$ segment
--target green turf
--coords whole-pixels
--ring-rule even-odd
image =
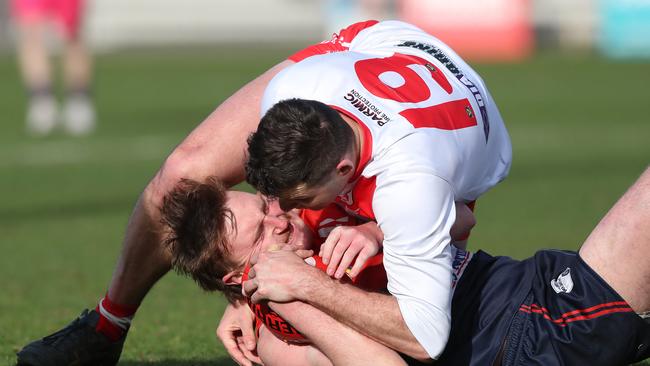
[[[97,58],[95,88],[101,125],[95,135],[80,140],[59,134],[45,138],[30,138],[24,134],[23,113],[25,102],[13,58],[0,55],[0,114],[2,121],[0,146],[0,364],[12,364],[15,352],[30,339],[45,335],[70,321],[85,307],[93,306],[106,289],[119,249],[126,221],[136,198],[171,149],[227,95],[287,54],[281,50],[216,48],[212,50],[181,50],[104,55]],[[576,249],[606,210],[650,161],[650,127],[647,116],[650,65],[639,63],[615,63],[589,57],[548,54],[518,65],[477,65],[499,105],[510,130],[514,147],[514,162],[510,177],[478,202],[478,222],[470,246],[522,258],[540,248],[551,247]],[[214,337],[214,329],[225,303],[221,297],[202,294],[191,281],[169,274],[146,298],[130,333],[122,359],[122,365],[183,365],[232,364]]]

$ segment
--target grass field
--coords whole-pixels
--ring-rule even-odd
[[[44,138],[30,138],[24,133],[23,114],[25,102],[12,56],[0,56],[0,364],[13,365],[15,352],[30,340],[50,333],[73,319],[85,307],[93,307],[106,290],[119,249],[125,225],[137,196],[173,147],[222,100],[244,83],[287,55],[283,50],[216,48],[208,51],[186,50],[105,55],[97,57],[95,90],[101,124],[95,135],[77,140],[60,134]],[[522,258],[543,247],[577,249],[592,227],[650,161],[650,124],[648,119],[650,64],[612,62],[586,56],[543,54],[521,65],[475,65],[490,87],[511,132],[514,150],[514,161],[510,177],[478,202],[477,212],[479,224],[472,235],[471,247]],[[145,300],[132,327],[122,358],[121,365],[232,365],[213,333],[225,303],[221,297],[202,293],[191,281],[172,274],[164,278]]]

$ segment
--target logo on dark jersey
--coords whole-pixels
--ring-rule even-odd
[[[551,280],[550,284],[553,289],[556,293],[569,293],[572,291],[574,284],[571,276],[571,272],[570,268],[566,268],[556,279]]]

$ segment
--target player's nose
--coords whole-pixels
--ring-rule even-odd
[[[267,199],[268,215],[278,216],[282,214],[284,212],[280,205],[280,201],[277,199]]]
[[[289,224],[288,219],[285,214],[277,215],[270,215],[270,214],[265,216],[265,224],[272,227],[276,232],[281,232],[287,228]]]

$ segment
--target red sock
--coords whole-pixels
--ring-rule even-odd
[[[106,295],[97,306],[95,310],[99,313],[100,317],[95,330],[107,336],[112,341],[117,341],[125,335],[130,325],[132,319],[138,307],[137,305],[125,305],[112,302],[106,293]]]

